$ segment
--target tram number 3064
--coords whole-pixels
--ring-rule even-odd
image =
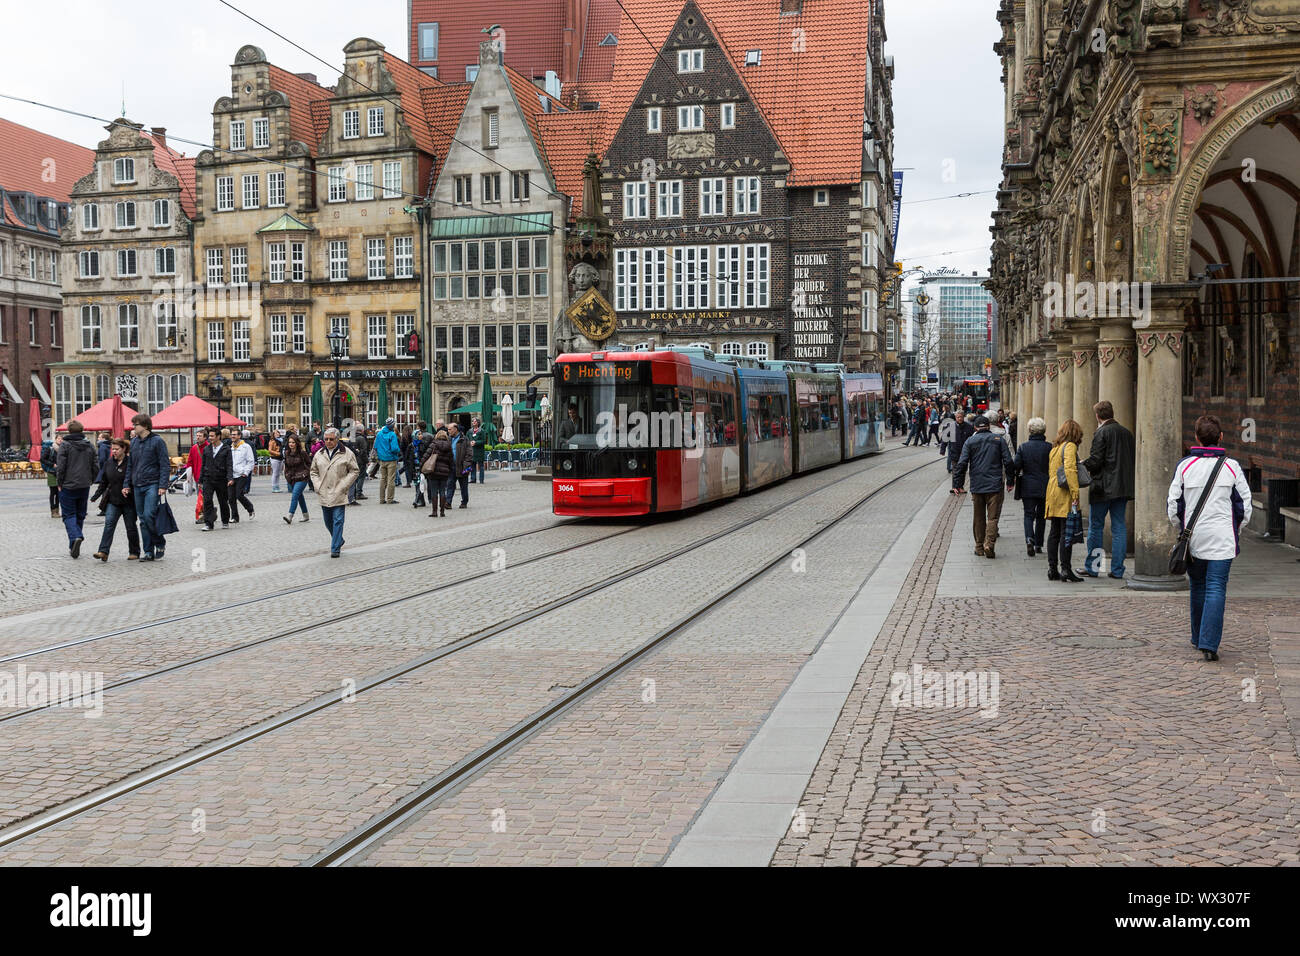
[[[570,484],[562,484],[562,483],[557,486],[559,491],[568,492],[573,492],[576,490],[574,486]]]

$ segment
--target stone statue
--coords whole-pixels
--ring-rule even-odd
[[[599,286],[600,277],[599,272],[592,264],[585,262],[580,262],[569,272],[569,279],[575,290],[575,298],[590,288]]]

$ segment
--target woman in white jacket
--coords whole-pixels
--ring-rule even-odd
[[[1196,421],[1195,430],[1199,445],[1190,449],[1191,455],[1179,463],[1169,490],[1167,504],[1169,520],[1181,530],[1194,511],[1219,461],[1224,460],[1190,537],[1188,570],[1191,592],[1191,644],[1202,651],[1205,661],[1217,661],[1223,626],[1227,584],[1232,561],[1239,552],[1239,529],[1251,516],[1251,492],[1241,467],[1220,445],[1222,430],[1219,420],[1212,416],[1202,416]]]

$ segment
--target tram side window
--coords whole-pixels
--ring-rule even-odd
[[[711,424],[710,433],[712,439],[711,443],[715,446],[722,446],[726,444],[724,432],[727,421],[724,411],[721,391],[714,389],[710,391],[710,406],[709,415]]]
[[[726,446],[736,446],[738,439],[738,425],[735,410],[735,396],[731,391],[722,392],[723,442]]]
[[[841,418],[841,397],[839,392],[835,391],[823,396],[823,401],[827,410],[827,415],[828,427],[838,429]]]

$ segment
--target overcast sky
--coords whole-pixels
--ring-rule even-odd
[[[249,42],[261,46],[272,62],[295,72],[315,72],[323,85],[333,85],[338,73],[215,0],[134,0],[126,9],[98,0],[47,0],[10,5],[5,16],[8,37],[42,37],[57,29],[58,43],[8,43],[0,91],[107,118],[119,116],[124,101],[128,118],[149,126],[166,126],[174,147],[194,156],[201,148],[178,140],[210,141],[212,103],[230,93],[229,66],[238,48]],[[886,0],[887,54],[894,57],[895,164],[906,169],[898,257],[908,265],[988,271],[992,194],[934,202],[915,201],[994,189],[999,181],[1002,111],[1000,68],[991,46],[999,38],[995,0]],[[231,0],[241,8],[333,64],[342,65],[342,46],[357,36],[369,36],[405,57],[406,0],[388,0],[360,5],[342,0]],[[0,116],[92,148],[104,137],[103,124],[1,99]]]

